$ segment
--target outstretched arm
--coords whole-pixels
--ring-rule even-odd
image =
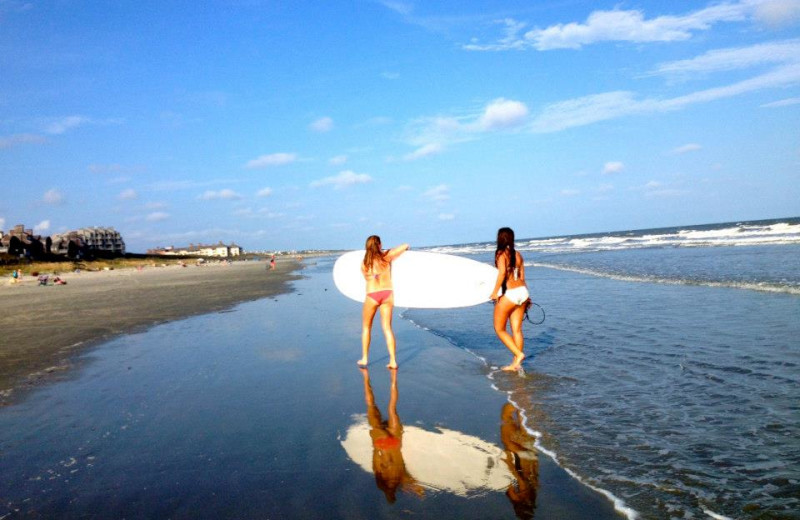
[[[409,244],[406,243],[389,250],[386,255],[386,260],[391,261],[395,259],[410,248]]]

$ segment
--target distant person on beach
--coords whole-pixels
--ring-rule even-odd
[[[391,371],[391,379],[390,398],[388,408],[388,420],[384,421],[376,404],[367,369],[362,367],[364,388],[368,422],[370,426],[370,436],[373,448],[372,465],[377,487],[385,494],[388,503],[395,503],[398,489],[412,492],[420,497],[424,495],[424,490],[408,472],[402,454],[402,445],[403,427],[397,412],[398,391],[397,380],[397,371]]]
[[[276,260],[275,255],[273,255],[271,256],[270,265],[270,270],[274,270],[276,266]]]
[[[504,366],[501,370],[510,371],[518,370],[525,357],[523,352],[524,340],[522,332],[522,323],[527,309],[530,304],[529,294],[525,281],[524,262],[521,254],[515,250],[513,229],[504,227],[498,230],[495,257],[495,265],[498,269],[498,275],[494,289],[490,297],[495,303],[493,318],[494,329],[498,337],[514,356],[511,364]],[[507,326],[510,321],[512,334],[507,333]]]
[[[389,354],[389,362],[386,368],[397,369],[395,337],[392,328],[392,315],[394,303],[393,289],[391,275],[391,262],[410,248],[408,244],[403,244],[387,251],[382,250],[380,237],[373,235],[366,240],[366,250],[361,269],[366,282],[366,296],[363,307],[362,316],[362,358],[357,362],[359,366],[367,366],[371,337],[372,322],[376,313],[380,308],[382,329],[385,337]]]
[[[19,279],[20,277],[19,270],[16,269],[12,271],[12,284],[20,283],[19,282],[20,280]]]

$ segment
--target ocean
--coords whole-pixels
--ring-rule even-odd
[[[800,218],[533,239],[516,239],[517,248],[524,256],[531,298],[545,310],[546,320],[541,325],[525,324],[525,371],[510,375],[496,370],[512,359],[488,325],[487,306],[442,311],[406,310],[402,317],[474,355],[486,368],[487,383],[524,411],[526,428],[537,437],[537,447],[586,484],[609,495],[633,518],[800,518]],[[488,242],[430,248],[492,263],[495,242]]]

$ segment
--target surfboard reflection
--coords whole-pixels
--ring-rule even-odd
[[[349,457],[364,470],[374,474],[377,487],[383,492],[388,502],[394,503],[399,490],[423,498],[427,491],[446,492],[469,498],[491,492],[505,492],[519,518],[531,518],[535,505],[538,482],[538,462],[533,444],[534,439],[523,427],[517,409],[512,405],[506,404],[501,411],[501,435],[503,448],[476,437],[442,427],[431,431],[414,426],[403,426],[397,412],[398,393],[397,371],[390,371],[391,382],[388,415],[385,419],[375,402],[368,371],[362,369],[366,407],[366,414],[356,414],[341,443]]]

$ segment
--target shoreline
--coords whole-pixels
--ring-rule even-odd
[[[35,278],[27,277],[23,283],[13,284],[4,278],[0,286],[0,406],[10,405],[24,392],[70,372],[75,355],[100,342],[158,324],[195,315],[221,311],[240,303],[290,292],[289,283],[301,277],[295,273],[302,268],[301,262],[293,259],[280,259],[275,270],[268,270],[268,262],[234,262],[230,264],[217,264],[116,269],[117,270],[66,273],[60,276],[68,284],[60,286],[40,286]]]

